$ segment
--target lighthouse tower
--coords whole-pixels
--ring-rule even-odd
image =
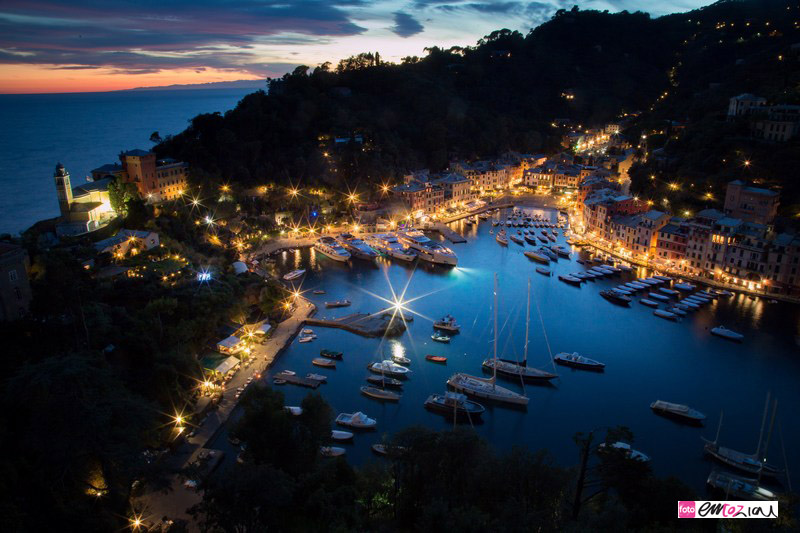
[[[62,164],[59,162],[56,166],[54,177],[59,205],[62,217],[68,218],[70,210],[70,206],[73,200],[70,176]]]

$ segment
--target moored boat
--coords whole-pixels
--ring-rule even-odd
[[[592,370],[604,370],[605,364],[595,360],[582,356],[576,352],[570,353],[563,352],[554,356],[554,361],[559,364],[576,368]]]
[[[373,429],[376,425],[376,420],[370,418],[361,411],[353,413],[340,413],[335,420],[337,424],[358,429]]]
[[[670,311],[660,309],[656,309],[653,313],[654,315],[664,319],[675,321],[680,317],[678,315]]]
[[[442,334],[437,331],[436,331],[431,335],[431,339],[437,342],[445,343],[449,343],[451,339],[451,337],[447,335]]]
[[[467,399],[466,395],[449,391],[444,394],[433,394],[428,397],[424,403],[425,407],[431,410],[443,413],[443,414],[457,417],[462,416],[479,416],[486,410],[481,404]]]
[[[352,302],[348,299],[344,299],[344,300],[325,302],[324,303],[327,309],[328,308],[334,308],[345,307],[350,306]]]
[[[320,356],[330,359],[341,360],[344,358],[342,352],[325,349],[320,351]]]
[[[431,355],[429,354],[425,356],[426,360],[437,363],[442,363],[446,364],[447,360],[447,357],[441,356]]]
[[[630,444],[621,441],[617,441],[609,444],[605,443],[601,443],[598,447],[598,452],[603,453],[619,450],[628,458],[641,462],[648,462],[652,459],[645,454],[632,448]]]
[[[361,386],[360,391],[365,395],[372,398],[387,401],[397,401],[401,398],[401,394],[391,391],[375,387],[369,386]]]
[[[388,375],[392,377],[404,377],[412,372],[407,367],[397,364],[390,360],[385,360],[383,361],[370,363],[367,367],[369,370],[375,373]]]
[[[536,267],[536,272],[537,272],[544,275],[549,276],[551,275],[551,271],[547,268],[543,267]]]
[[[352,255],[332,237],[325,236],[318,239],[314,244],[314,249],[329,258],[339,262],[345,262],[349,260]]]
[[[550,261],[550,259],[540,254],[529,250],[524,252],[524,255],[530,259],[539,263],[547,265]]]
[[[284,275],[283,278],[286,281],[291,281],[297,279],[301,277],[305,274],[306,270],[304,269],[298,269],[290,272]]]
[[[744,338],[744,335],[728,329],[723,326],[718,326],[711,329],[711,333],[718,336],[737,342],[741,342]]]
[[[558,279],[564,282],[575,286],[579,286],[582,282],[582,280],[573,276],[569,275],[560,275],[559,274]]]
[[[325,446],[320,446],[320,453],[325,457],[336,457],[344,455],[347,451],[343,448],[339,447]]]
[[[312,364],[319,367],[330,368],[336,368],[336,364],[333,360],[322,358],[312,358]]]
[[[732,474],[724,471],[713,470],[707,480],[707,484],[712,488],[724,493],[727,499],[735,499],[753,501],[776,501],[780,497],[777,493],[761,485],[758,480]]]
[[[437,264],[452,266],[456,266],[458,261],[456,254],[448,248],[428,238],[423,232],[416,230],[409,230],[405,232],[398,233],[398,237],[400,241],[417,252],[419,258],[423,260]]]
[[[632,301],[630,296],[614,290],[604,290],[600,291],[600,295],[604,298],[613,303],[624,306],[628,306]]]
[[[706,417],[704,414],[684,404],[678,404],[661,400],[657,400],[650,405],[651,408],[655,413],[682,421],[697,424],[702,424]]]
[[[352,432],[337,430],[331,430],[331,439],[338,441],[345,441],[353,439],[354,435]]]
[[[366,378],[366,381],[372,384],[385,388],[385,387],[398,388],[402,387],[403,383],[402,381],[389,377],[375,375],[371,375]]]
[[[683,282],[685,283],[676,283],[672,286],[676,289],[683,291],[692,291],[696,288],[693,284]]]
[[[460,329],[460,325],[458,324],[453,316],[449,314],[434,322],[433,327],[437,329],[453,332],[458,332]]]

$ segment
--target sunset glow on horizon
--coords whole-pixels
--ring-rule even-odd
[[[223,4],[208,0],[161,2],[150,0],[132,3],[115,0],[99,3],[90,0],[25,2],[20,0],[8,0],[0,8],[0,93],[94,92],[179,84],[190,84],[278,77],[302,64],[313,67],[328,61],[335,66],[339,60],[363,52],[378,52],[385,61],[398,62],[406,55],[424,56],[426,47],[468,46],[494,30],[505,28],[525,32],[552,17],[556,10],[578,4],[581,9],[648,11],[655,15],[696,8],[709,2],[700,0],[666,0],[654,3],[643,0],[590,0],[581,2],[545,0],[539,2],[446,0],[380,0],[373,2],[358,0],[239,0]]]

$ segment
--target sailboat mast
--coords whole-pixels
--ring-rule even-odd
[[[768,390],[763,414],[757,449],[755,453],[755,457],[760,457],[761,447],[763,436],[765,426],[768,413],[769,406],[771,394]]]
[[[767,438],[762,456],[758,457],[760,465],[758,478],[759,482],[760,482],[763,471],[763,467],[766,462],[766,458],[774,426],[777,409],[778,402],[777,397],[773,402],[773,409],[769,427],[767,435]]]
[[[718,425],[717,431],[714,442],[715,444],[718,443],[724,414],[724,410],[721,410],[720,419]]]
[[[493,378],[492,376],[493,388],[496,383],[497,355],[498,327],[497,328],[498,320],[497,300],[498,284],[498,280],[496,271],[494,274],[494,331],[493,354],[494,361],[493,368]]]
[[[530,301],[531,281],[528,277],[527,292],[526,323],[525,341],[524,348],[523,366],[527,366],[527,355],[529,340],[529,330],[530,308]]]

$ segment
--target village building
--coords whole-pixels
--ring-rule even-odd
[[[19,319],[27,314],[32,297],[28,276],[29,260],[27,252],[20,246],[5,242],[0,242],[0,321],[10,321]]]

